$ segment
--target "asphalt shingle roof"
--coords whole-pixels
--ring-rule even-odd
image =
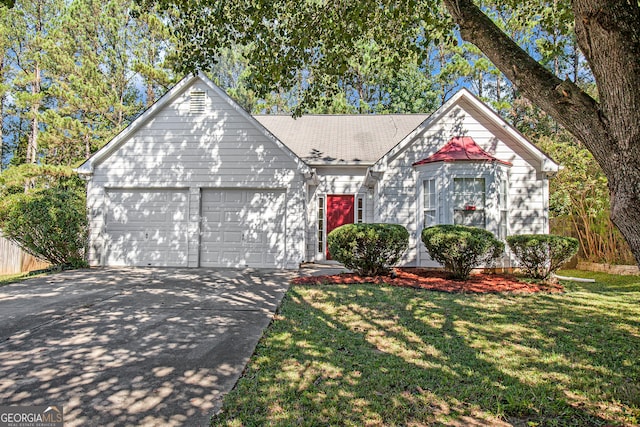
[[[259,115],[253,116],[268,130],[302,159],[310,165],[342,164],[347,165],[370,165],[378,160],[429,117],[425,114],[406,114],[402,115],[307,115],[295,119],[290,116],[280,115]]]

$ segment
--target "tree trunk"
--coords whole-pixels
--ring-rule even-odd
[[[443,0],[448,10],[460,28],[461,36],[476,45],[512,82],[522,94],[549,114],[580,140],[593,155],[608,179],[611,203],[611,218],[629,244],[636,260],[640,266],[640,159],[640,8],[637,3],[623,0],[573,0],[572,5],[575,17],[575,29],[578,43],[592,69],[598,87],[600,103],[596,101],[569,80],[562,81],[530,56],[505,34],[470,0]]]
[[[150,108],[155,102],[155,94],[153,85],[150,80],[148,80],[146,86],[146,108]]]
[[[38,116],[40,105],[40,101],[33,101],[31,108],[31,130],[29,135],[26,156],[26,163],[37,163],[38,136],[39,126]],[[36,62],[33,72],[34,75],[32,83],[31,93],[35,98],[40,94],[41,82],[41,75],[39,66]]]
[[[579,57],[579,49],[577,44],[577,40],[574,39],[572,43],[573,45],[573,81],[576,82],[578,81],[579,77],[580,64]]]
[[[596,80],[600,97],[600,114],[604,124],[615,143],[615,151],[612,162],[602,164],[596,157],[608,179],[611,202],[611,219],[625,237],[631,247],[637,262],[640,266],[640,8],[637,2],[630,2],[622,0],[579,0],[572,3],[576,18],[575,29],[578,44],[585,55]]]

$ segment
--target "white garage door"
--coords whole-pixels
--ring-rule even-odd
[[[276,190],[203,190],[201,206],[202,222],[202,231],[200,247],[200,265],[204,267],[283,267],[285,256],[285,192]]]
[[[148,266],[186,266],[188,247],[187,241],[188,195],[186,190],[113,189],[112,189],[107,191],[107,204],[105,223],[105,245],[103,265]]]

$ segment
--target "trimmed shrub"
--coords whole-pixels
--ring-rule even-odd
[[[46,188],[32,191],[28,193],[17,193],[4,198],[0,203],[0,228],[4,236],[18,245],[27,252],[35,256],[46,260],[55,265],[77,267],[85,266],[84,251],[87,227],[87,222],[84,193],[78,189],[54,188]]]
[[[490,266],[504,253],[504,243],[496,239],[492,233],[481,228],[458,225],[442,224],[423,229],[421,238],[431,258],[443,265],[445,269],[451,273],[455,280],[464,280],[468,279],[472,269],[482,265],[486,267]]]
[[[555,235],[539,234],[526,234],[522,235],[507,236],[507,242],[510,248],[514,253],[528,276],[538,279],[546,280],[573,256],[577,253],[579,245],[578,240],[574,238]]]
[[[408,246],[409,234],[403,226],[394,224],[373,223],[375,224],[346,224],[331,231],[327,237],[328,247],[332,258],[362,276],[374,276],[388,273],[391,267],[397,264]]]

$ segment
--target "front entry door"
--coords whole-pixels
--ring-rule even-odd
[[[333,230],[341,225],[354,223],[354,195],[329,195],[327,196],[326,231],[327,235]],[[330,260],[331,258],[327,244],[326,253],[326,259]]]

